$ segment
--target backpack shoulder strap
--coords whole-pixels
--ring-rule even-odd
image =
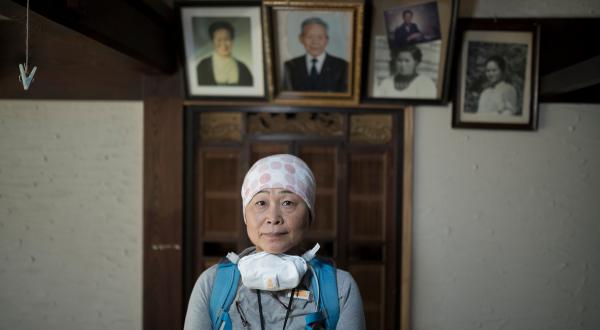
[[[311,323],[317,323],[325,318],[326,330],[335,330],[339,317],[339,301],[337,285],[336,268],[332,265],[314,257],[310,262],[310,264],[314,272],[313,276],[311,278],[311,286],[319,307],[319,312],[310,314],[305,318],[308,330]],[[318,291],[318,298],[316,295],[315,291]],[[323,311],[325,311],[325,315],[323,315]]]
[[[233,263],[226,258],[223,258],[219,263],[217,267],[216,276],[214,281],[209,303],[209,311],[212,323],[212,329],[221,329],[222,325],[224,325],[223,329],[228,330],[232,329],[231,320],[229,316],[229,309],[236,295],[239,281],[240,275],[237,265]]]

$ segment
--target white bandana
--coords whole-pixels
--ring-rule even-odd
[[[264,189],[275,188],[286,189],[301,197],[307,205],[313,222],[315,218],[314,210],[316,185],[314,175],[306,163],[299,158],[295,156],[287,154],[279,154],[266,157],[259,160],[252,166],[246,175],[241,190],[241,194],[243,201],[243,211],[245,216],[245,209],[255,194]]]

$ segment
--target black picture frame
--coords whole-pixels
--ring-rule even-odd
[[[366,61],[364,67],[365,76],[362,93],[364,103],[408,104],[412,105],[427,104],[439,105],[447,103],[449,98],[451,67],[455,38],[456,24],[459,0],[373,0],[368,10],[368,20],[365,24],[365,44],[369,46],[365,52]],[[392,58],[411,56],[414,66],[401,69],[394,66],[396,62]],[[402,33],[405,28],[409,30],[416,28],[419,32],[414,39],[408,40],[410,34]],[[405,24],[404,16],[410,13],[413,24]],[[413,75],[403,75],[400,70],[411,71]]]
[[[261,1],[185,1],[177,4],[181,32],[186,99],[239,100],[267,100],[267,93]],[[212,34],[216,35],[217,30],[228,30],[223,21],[232,28],[233,36],[229,50],[229,57],[234,61],[219,61],[215,58],[218,54]],[[216,74],[215,65],[225,69],[218,71],[231,73],[233,65],[237,68],[237,74]],[[218,29],[211,30],[211,26]]]
[[[540,27],[537,23],[520,20],[500,19],[462,19],[459,24],[458,33],[459,40],[456,58],[456,74],[455,97],[453,105],[452,127],[459,128],[510,129],[517,130],[537,130],[538,114],[538,79]]]

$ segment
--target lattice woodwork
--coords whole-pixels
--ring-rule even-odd
[[[388,114],[361,114],[359,115],[352,115],[350,118],[350,141],[354,143],[385,144],[390,142],[392,138],[393,122],[392,116]]]
[[[242,120],[243,116],[241,113],[217,112],[207,112],[205,113],[201,113],[199,117],[200,123],[200,138],[204,141],[208,142],[210,141],[214,142],[219,141],[242,141],[242,132],[243,124]]]
[[[208,150],[200,154],[201,156],[201,180],[202,184],[199,195],[201,208],[198,214],[202,215],[201,221],[202,227],[202,237],[209,238],[214,235],[239,235],[241,225],[240,220],[241,205],[239,191],[241,184],[239,176],[241,166],[239,156],[239,151],[225,149],[223,150]]]
[[[270,113],[257,113],[248,115],[248,132],[251,134],[295,134],[306,135],[329,136],[343,136],[343,115],[335,113],[305,113],[288,113],[284,114]]]

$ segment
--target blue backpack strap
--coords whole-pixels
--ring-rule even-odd
[[[339,317],[339,301],[337,283],[336,270],[334,266],[322,261],[317,258],[314,258],[309,262],[315,274],[311,278],[311,287],[314,293],[318,289],[318,297],[316,297],[320,310],[305,317],[306,325],[306,329],[312,329],[313,325],[325,320],[325,328],[328,330],[335,330]]]
[[[229,316],[229,309],[235,298],[237,292],[240,275],[237,265],[225,258],[219,262],[217,268],[216,275],[211,294],[209,304],[209,310],[212,323],[212,329],[220,329],[224,322],[224,329],[228,330],[232,329],[231,320]]]

